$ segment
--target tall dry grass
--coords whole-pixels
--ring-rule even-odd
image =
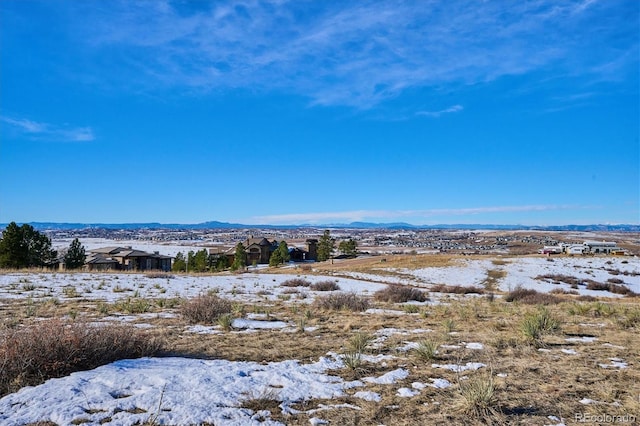
[[[74,322],[51,318],[23,328],[5,329],[0,332],[0,396],[16,391],[25,386],[39,384],[50,378],[65,376],[75,371],[91,369],[121,359],[142,357],[157,354],[163,347],[163,341],[129,325],[112,324],[96,326],[82,321]]]

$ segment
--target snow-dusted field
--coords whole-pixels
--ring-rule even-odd
[[[134,296],[148,298],[192,297],[212,291],[216,292],[220,295],[235,301],[248,302],[271,300],[286,297],[312,303],[314,295],[322,293],[312,291],[307,288],[300,288],[299,294],[286,294],[291,288],[280,286],[282,282],[295,278],[303,278],[312,283],[329,280],[336,281],[341,291],[354,292],[367,295],[385,287],[384,284],[345,278],[324,277],[311,275],[267,274],[248,273],[237,275],[197,276],[169,275],[171,278],[153,278],[144,274],[67,273],[41,274],[19,273],[0,274],[0,299],[32,298],[33,299],[54,297],[61,300],[81,298],[96,300],[114,301]]]
[[[403,367],[349,381],[337,376],[335,371],[345,366],[345,356],[330,352],[316,360],[290,360],[266,363],[174,358],[147,358],[119,361],[88,371],[79,372],[32,387],[28,387],[0,399],[0,425],[19,425],[47,419],[60,425],[85,424],[135,425],[148,421],[172,425],[209,423],[219,425],[280,424],[269,411],[254,411],[242,407],[242,401],[265,397],[278,400],[279,415],[306,414],[312,424],[326,424],[322,413],[337,408],[357,411],[361,409],[357,404],[320,404],[301,412],[293,409],[295,403],[320,398],[329,400],[347,396],[369,403],[381,402],[380,386],[393,386],[394,396],[403,399],[418,398],[430,389],[444,390],[453,385],[443,374],[471,374],[478,369],[487,370],[482,362],[431,363],[431,377],[411,381],[412,370]],[[368,296],[392,283],[421,286],[427,289],[430,284],[483,286],[490,271],[503,271],[505,275],[496,282],[505,291],[520,286],[546,292],[558,287],[570,290],[569,284],[555,284],[537,277],[544,275],[562,275],[604,283],[616,277],[632,290],[640,294],[640,260],[635,257],[558,257],[550,261],[543,257],[497,258],[480,260],[460,258],[454,266],[395,270],[386,268],[379,276],[374,269],[368,273],[344,273],[340,276],[252,273],[206,276],[168,275],[158,279],[145,274],[105,273],[9,273],[0,275],[0,304],[9,304],[18,299],[44,300],[54,298],[61,301],[83,299],[113,302],[131,297],[152,298],[191,297],[212,291],[227,299],[248,303],[282,301],[286,303],[309,303],[324,292],[311,291],[308,287],[298,287],[292,294],[291,287],[280,286],[285,280],[303,278],[311,282],[335,280],[342,291]],[[406,355],[418,347],[416,340],[434,334],[431,329],[421,328],[411,329],[381,328],[375,333],[371,348],[380,348],[393,336],[405,339],[388,354],[362,355],[366,362],[381,365]],[[269,321],[255,313],[233,320],[234,333],[240,338],[245,333],[282,333],[283,339],[296,331],[296,324],[289,320]],[[541,349],[539,353],[554,357],[579,357],[583,352],[581,345],[604,347],[610,351],[626,349],[585,333],[585,336],[569,337],[564,340],[567,346]],[[175,313],[163,312],[134,315],[113,315],[100,318],[95,324],[103,324],[109,321],[130,321],[140,328],[155,327],[143,321],[161,318],[173,318]],[[440,344],[439,351],[468,351],[483,354],[486,342],[455,341],[450,344]],[[619,371],[630,367],[629,360],[618,356],[602,359],[598,366],[604,370]],[[183,333],[193,336],[222,333],[219,326],[192,325],[183,328]],[[406,311],[374,308],[362,313],[363,319],[375,316],[398,317],[409,315]],[[606,291],[587,290],[579,284],[578,293],[609,297],[621,297]],[[605,323],[580,324],[586,331],[601,330]],[[503,379],[507,374],[498,367],[495,376]],[[316,328],[308,327],[305,332],[314,333]]]
[[[561,275],[604,283],[611,279],[619,279],[634,292],[640,293],[640,259],[636,257],[558,257],[554,258],[536,257],[515,257],[517,258],[473,259],[458,259],[456,266],[444,267],[430,267],[419,269],[406,269],[398,270],[401,274],[413,276],[416,283],[429,284],[439,284],[469,286],[482,286],[488,276],[488,270],[503,271],[506,275],[498,281],[500,290],[509,291],[519,286],[545,292],[558,288],[570,290],[569,284],[554,284],[548,279],[535,278],[546,275]],[[587,290],[583,284],[576,290],[581,294],[597,296],[620,297],[607,291]]]

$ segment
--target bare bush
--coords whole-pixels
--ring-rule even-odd
[[[324,280],[326,281],[321,281],[314,283],[310,285],[310,290],[319,291],[336,291],[341,289],[335,281],[328,280]]]
[[[550,281],[555,284],[559,284],[564,283],[571,285],[575,285],[575,286],[583,284],[583,280],[576,277],[567,275],[559,274],[547,274],[543,275],[538,275],[533,279],[545,281]]]
[[[209,294],[205,295],[200,295],[184,303],[181,308],[181,315],[191,323],[195,323],[216,324],[218,320],[222,315],[231,313],[232,309],[232,303],[229,301],[221,298],[214,294]]]
[[[473,286],[459,286],[439,284],[431,287],[430,291],[435,292],[445,293],[460,294],[472,294],[470,293],[479,294],[484,294],[484,289],[479,287]]]
[[[531,289],[526,289],[521,287],[517,287],[517,288],[509,292],[503,299],[507,302],[511,302],[518,301],[522,303],[529,304],[543,304],[543,305],[560,303],[562,300],[555,296],[550,294],[545,293],[541,293],[535,290]]]
[[[340,310],[361,311],[368,309],[369,305],[369,300],[354,293],[337,293],[317,298],[314,303],[317,308],[324,309]]]
[[[375,300],[393,303],[403,303],[411,300],[421,302],[428,300],[426,294],[422,291],[412,287],[400,285],[387,285],[387,287],[374,293]]]
[[[173,279],[174,275],[171,274],[166,272],[149,272],[145,274],[146,279],[147,278],[154,279]]]
[[[611,279],[606,283],[601,283],[594,281],[589,281],[586,288],[590,290],[603,291],[608,291],[615,294],[619,294],[629,296],[634,296],[638,295],[626,286],[612,282],[612,280],[616,279]],[[622,281],[621,279],[617,281]]]
[[[16,391],[22,387],[37,385],[50,378],[65,376],[76,371],[92,369],[120,359],[135,358],[154,355],[162,349],[163,345],[162,341],[130,325],[114,324],[97,326],[82,322],[70,322],[56,319],[42,321],[26,328],[3,330],[0,334],[0,396]]]
[[[600,283],[595,281],[589,280],[586,287],[588,290],[603,291],[608,291],[609,289],[609,285],[604,283]]]
[[[280,284],[280,286],[287,287],[309,287],[311,284],[311,282],[305,279],[301,278],[293,278],[285,281]]]
[[[553,294],[564,294],[575,295],[579,295],[579,292],[575,290],[567,290],[560,288],[555,288],[548,293]]]

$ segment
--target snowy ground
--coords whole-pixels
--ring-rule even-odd
[[[431,267],[419,269],[403,269],[396,271],[403,275],[409,275],[415,279],[414,283],[431,284],[440,284],[482,287],[488,276],[488,270],[503,271],[506,275],[498,281],[500,290],[509,291],[519,286],[545,292],[551,291],[556,288],[571,289],[568,284],[555,284],[548,280],[536,278],[545,275],[563,275],[577,278],[581,280],[591,280],[605,284],[610,279],[619,279],[634,292],[640,293],[640,259],[636,257],[558,257],[554,258],[538,257],[525,257],[509,258],[505,257],[485,260],[467,259],[460,259],[455,266],[445,267]],[[576,290],[581,294],[596,296],[621,297],[606,291],[587,290],[583,284]],[[397,278],[396,282],[400,283],[404,278]],[[392,273],[396,270],[387,269]],[[386,281],[392,281],[388,276]]]
[[[293,288],[280,286],[284,281],[295,278],[303,278],[312,283],[329,280],[336,281],[341,291],[363,294],[370,294],[385,287],[383,283],[376,283],[346,278],[281,274],[261,274],[249,273],[236,275],[197,276],[171,275],[167,278],[153,278],[144,274],[64,273],[44,274],[18,273],[0,274],[0,299],[49,298],[53,297],[61,300],[81,298],[95,300],[114,301],[131,297],[157,298],[190,297],[213,291],[234,301],[251,302],[288,298],[310,303],[315,295],[323,293],[312,291],[305,287],[299,287],[297,293],[290,293]]]
[[[295,360],[268,363],[240,362],[178,358],[148,358],[118,361],[95,369],[48,381],[36,387],[28,387],[0,399],[0,424],[17,425],[48,419],[58,424],[131,425],[151,420],[160,424],[196,424],[205,422],[224,425],[280,424],[269,411],[253,411],[242,407],[242,401],[264,397],[278,400],[280,415],[295,415],[294,403],[318,398],[331,399],[348,395],[360,400],[378,402],[382,397],[372,386],[392,386],[396,396],[403,398],[416,398],[427,388],[445,389],[452,384],[438,374],[442,372],[469,372],[486,367],[483,363],[432,364],[433,376],[428,380],[408,382],[412,371],[402,368],[348,382],[331,372],[344,366],[343,355],[329,353],[316,361],[305,363]],[[633,257],[596,257],[554,258],[552,262],[543,257],[502,258],[495,257],[496,261],[465,259],[450,267],[393,270],[386,269],[382,275],[354,273],[347,277],[286,274],[248,273],[235,275],[150,277],[144,274],[64,273],[12,273],[0,275],[0,304],[17,299],[83,299],[115,301],[135,296],[153,298],[188,297],[213,291],[228,299],[249,303],[279,300],[308,303],[323,292],[315,292],[306,287],[298,287],[295,292],[279,284],[290,278],[303,278],[311,282],[336,280],[341,290],[369,296],[389,283],[420,285],[436,284],[482,286],[490,270],[504,271],[506,275],[497,282],[502,291],[520,286],[545,291],[560,287],[570,290],[569,284],[556,284],[536,278],[541,275],[565,275],[604,283],[611,278],[621,279],[631,290],[640,293],[640,259]],[[432,334],[431,329],[403,329],[383,328],[376,333],[372,348],[380,347],[390,336],[397,335],[409,338],[395,349],[394,355],[365,356],[367,362],[382,364],[417,347],[416,338]],[[234,333],[259,332],[294,333],[297,325],[283,321],[266,321],[257,314],[233,320]],[[576,357],[582,353],[581,345],[596,345],[624,349],[590,336],[566,338],[567,347],[540,350],[553,356]],[[116,315],[105,317],[99,321],[139,321],[173,314],[165,312],[130,316]],[[485,344],[478,342],[458,342],[454,345],[441,345],[440,350],[467,350],[482,352]],[[628,368],[627,359],[612,357],[597,365],[602,369],[619,371]],[[339,406],[321,405],[304,412],[311,417],[311,424],[323,424],[322,412]],[[220,333],[220,326],[196,326],[185,327],[185,333],[211,334]],[[401,310],[370,309],[362,315],[409,315]],[[580,284],[578,291],[582,294],[612,297],[620,297],[609,292],[587,290]],[[592,331],[604,324],[579,324]],[[136,323],[138,327],[154,327],[145,323]],[[507,377],[505,372],[497,372],[496,377]],[[358,405],[348,405],[348,409],[359,410]],[[404,386],[396,384],[403,379]]]

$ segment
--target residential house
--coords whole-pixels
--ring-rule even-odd
[[[88,270],[119,270],[138,271],[155,270],[170,271],[173,257],[159,254],[159,252],[150,253],[143,251],[134,249],[129,246],[127,247],[107,247],[89,250],[85,264]]]
[[[279,242],[276,240],[270,241],[265,238],[255,238],[251,237],[243,243],[247,256],[247,265],[258,264],[268,264],[271,254],[278,248]],[[317,260],[317,239],[308,239],[307,242],[308,251],[297,247],[289,247],[290,260],[296,262],[308,261],[313,260]],[[225,249],[221,247],[209,248],[209,254],[215,256],[226,256],[228,260],[229,265],[233,263],[235,254],[235,246],[230,248]]]

